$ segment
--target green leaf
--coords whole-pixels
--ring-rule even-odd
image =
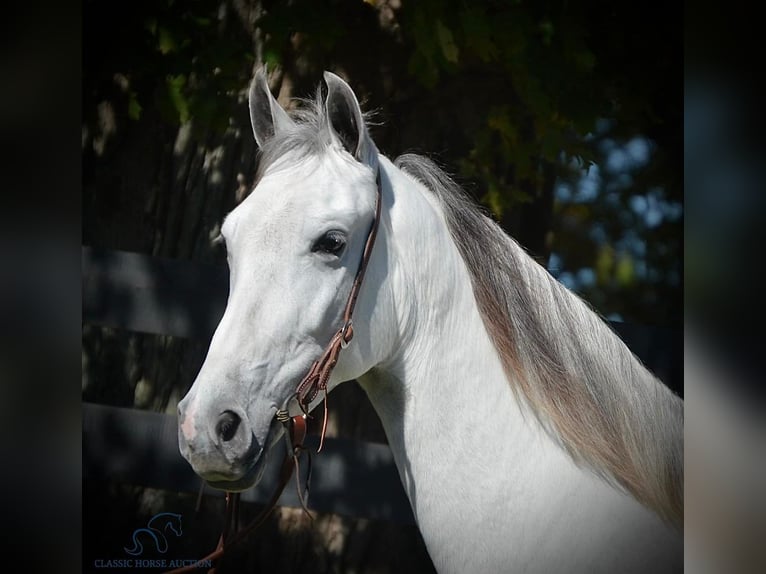
[[[503,199],[503,195],[498,186],[494,182],[489,182],[487,193],[483,199],[483,203],[488,206],[497,219],[501,218],[505,207]]]
[[[128,114],[129,118],[135,121],[139,120],[141,115],[142,109],[140,104],[137,99],[136,92],[131,91],[129,95],[128,108]]]
[[[144,23],[144,29],[148,31],[153,35],[156,35],[157,27],[157,22],[155,18],[148,18]]]
[[[471,5],[464,8],[461,13],[460,18],[463,28],[465,43],[468,50],[472,51],[485,63],[493,59],[497,56],[497,48],[493,40],[492,29],[483,7]]]
[[[210,26],[213,22],[212,18],[207,17],[203,17],[195,16],[194,18],[193,16],[193,21],[200,27],[205,28]]]
[[[445,59],[449,62],[457,64],[459,51],[456,45],[451,31],[440,20],[436,20],[436,30],[440,48]]]
[[[510,116],[510,111],[508,106],[495,106],[489,112],[487,122],[488,126],[493,130],[501,134],[502,138],[512,145],[518,140],[518,132]]]
[[[538,27],[541,37],[543,45],[550,46],[552,39],[554,35],[554,26],[552,22],[548,19],[544,19],[539,23]]]
[[[615,254],[610,244],[604,244],[599,250],[596,261],[595,267],[598,283],[602,285],[608,284],[610,278],[611,278],[615,263]]]
[[[590,71],[594,68],[596,61],[595,55],[591,51],[584,49],[574,53],[573,56],[574,61],[579,68],[583,70]]]
[[[183,92],[186,82],[186,76],[182,74],[175,76],[168,76],[166,82],[168,96],[173,107],[178,116],[179,123],[186,123],[189,119],[190,115],[189,110],[189,104]]]
[[[264,52],[264,59],[266,64],[272,69],[277,66],[281,64],[281,54],[274,49],[266,49]]]
[[[635,275],[635,271],[633,259],[629,254],[625,254],[618,260],[615,271],[615,276],[619,285],[624,286],[630,286],[634,281]]]
[[[158,27],[158,50],[164,55],[177,51],[177,43],[173,35],[170,30],[164,27]]]

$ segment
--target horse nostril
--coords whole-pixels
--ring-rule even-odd
[[[216,434],[225,442],[230,441],[235,435],[241,421],[241,418],[236,414],[230,411],[225,411],[220,416],[216,426]]]

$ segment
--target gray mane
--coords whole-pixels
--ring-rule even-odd
[[[409,153],[396,159],[395,166],[419,181],[439,199],[452,236],[468,268],[479,311],[501,359],[511,388],[528,404],[542,423],[578,463],[584,463],[609,481],[621,487],[670,522],[681,524],[683,511],[683,402],[641,364],[614,332],[587,304],[559,283],[496,224],[479,209],[451,179],[430,160]],[[323,154],[334,142],[321,90],[315,100],[305,101],[302,108],[290,114],[296,124],[270,139],[260,151],[255,184],[269,167],[289,153],[296,159]]]
[[[540,420],[577,462],[583,462],[609,481],[615,482],[670,522],[681,524],[683,511],[682,491],[683,473],[683,402],[642,365],[614,332],[586,303],[559,283],[493,221],[481,212],[464,191],[430,160],[409,153],[396,159],[395,166],[421,183],[436,196],[442,206],[450,232],[468,268],[480,313],[500,356],[511,388],[529,404]]]

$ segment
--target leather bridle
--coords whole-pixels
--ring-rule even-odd
[[[355,307],[376,238],[380,219],[382,196],[381,192],[380,171],[376,178],[376,202],[374,219],[370,228],[359,265],[345,306],[342,325],[333,336],[319,359],[314,362],[308,372],[299,384],[295,392],[288,400],[295,398],[304,414],[308,414],[309,406],[320,392],[324,393],[324,416],[319,445],[317,452],[322,450],[326,430],[328,409],[327,402],[327,386],[332,372],[337,363],[341,350],[346,348],[354,336],[353,323],[352,319]],[[284,423],[289,415],[286,406],[275,414],[277,420]]]
[[[216,549],[195,564],[172,570],[165,574],[178,574],[195,571],[204,564],[222,558],[225,549],[230,547],[263,524],[275,507],[294,470],[299,468],[299,458],[303,451],[310,405],[319,394],[323,392],[323,420],[317,454],[323,449],[328,419],[328,382],[342,350],[346,348],[354,336],[353,314],[372,252],[380,223],[382,198],[380,169],[378,168],[376,178],[376,201],[374,218],[369,231],[361,258],[344,310],[341,326],[331,338],[323,353],[314,363],[285,403],[275,414],[276,420],[284,426],[288,450],[282,465],[277,488],[264,509],[244,528],[236,532],[239,512],[240,492],[226,492],[226,509],[224,527]],[[295,399],[302,413],[294,416],[289,416],[288,404]],[[301,488],[298,482],[298,496],[304,510],[308,513]],[[213,574],[216,568],[211,568],[208,573]],[[299,471],[295,480],[299,481]]]

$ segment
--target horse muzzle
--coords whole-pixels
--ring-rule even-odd
[[[256,467],[260,467],[264,453],[263,443],[257,439],[245,413],[236,407],[216,405],[200,413],[195,403],[184,399],[178,406],[179,423],[178,428],[179,449],[182,455],[189,463],[197,474],[215,488],[226,490],[240,490],[252,486],[259,477],[260,473]]]

